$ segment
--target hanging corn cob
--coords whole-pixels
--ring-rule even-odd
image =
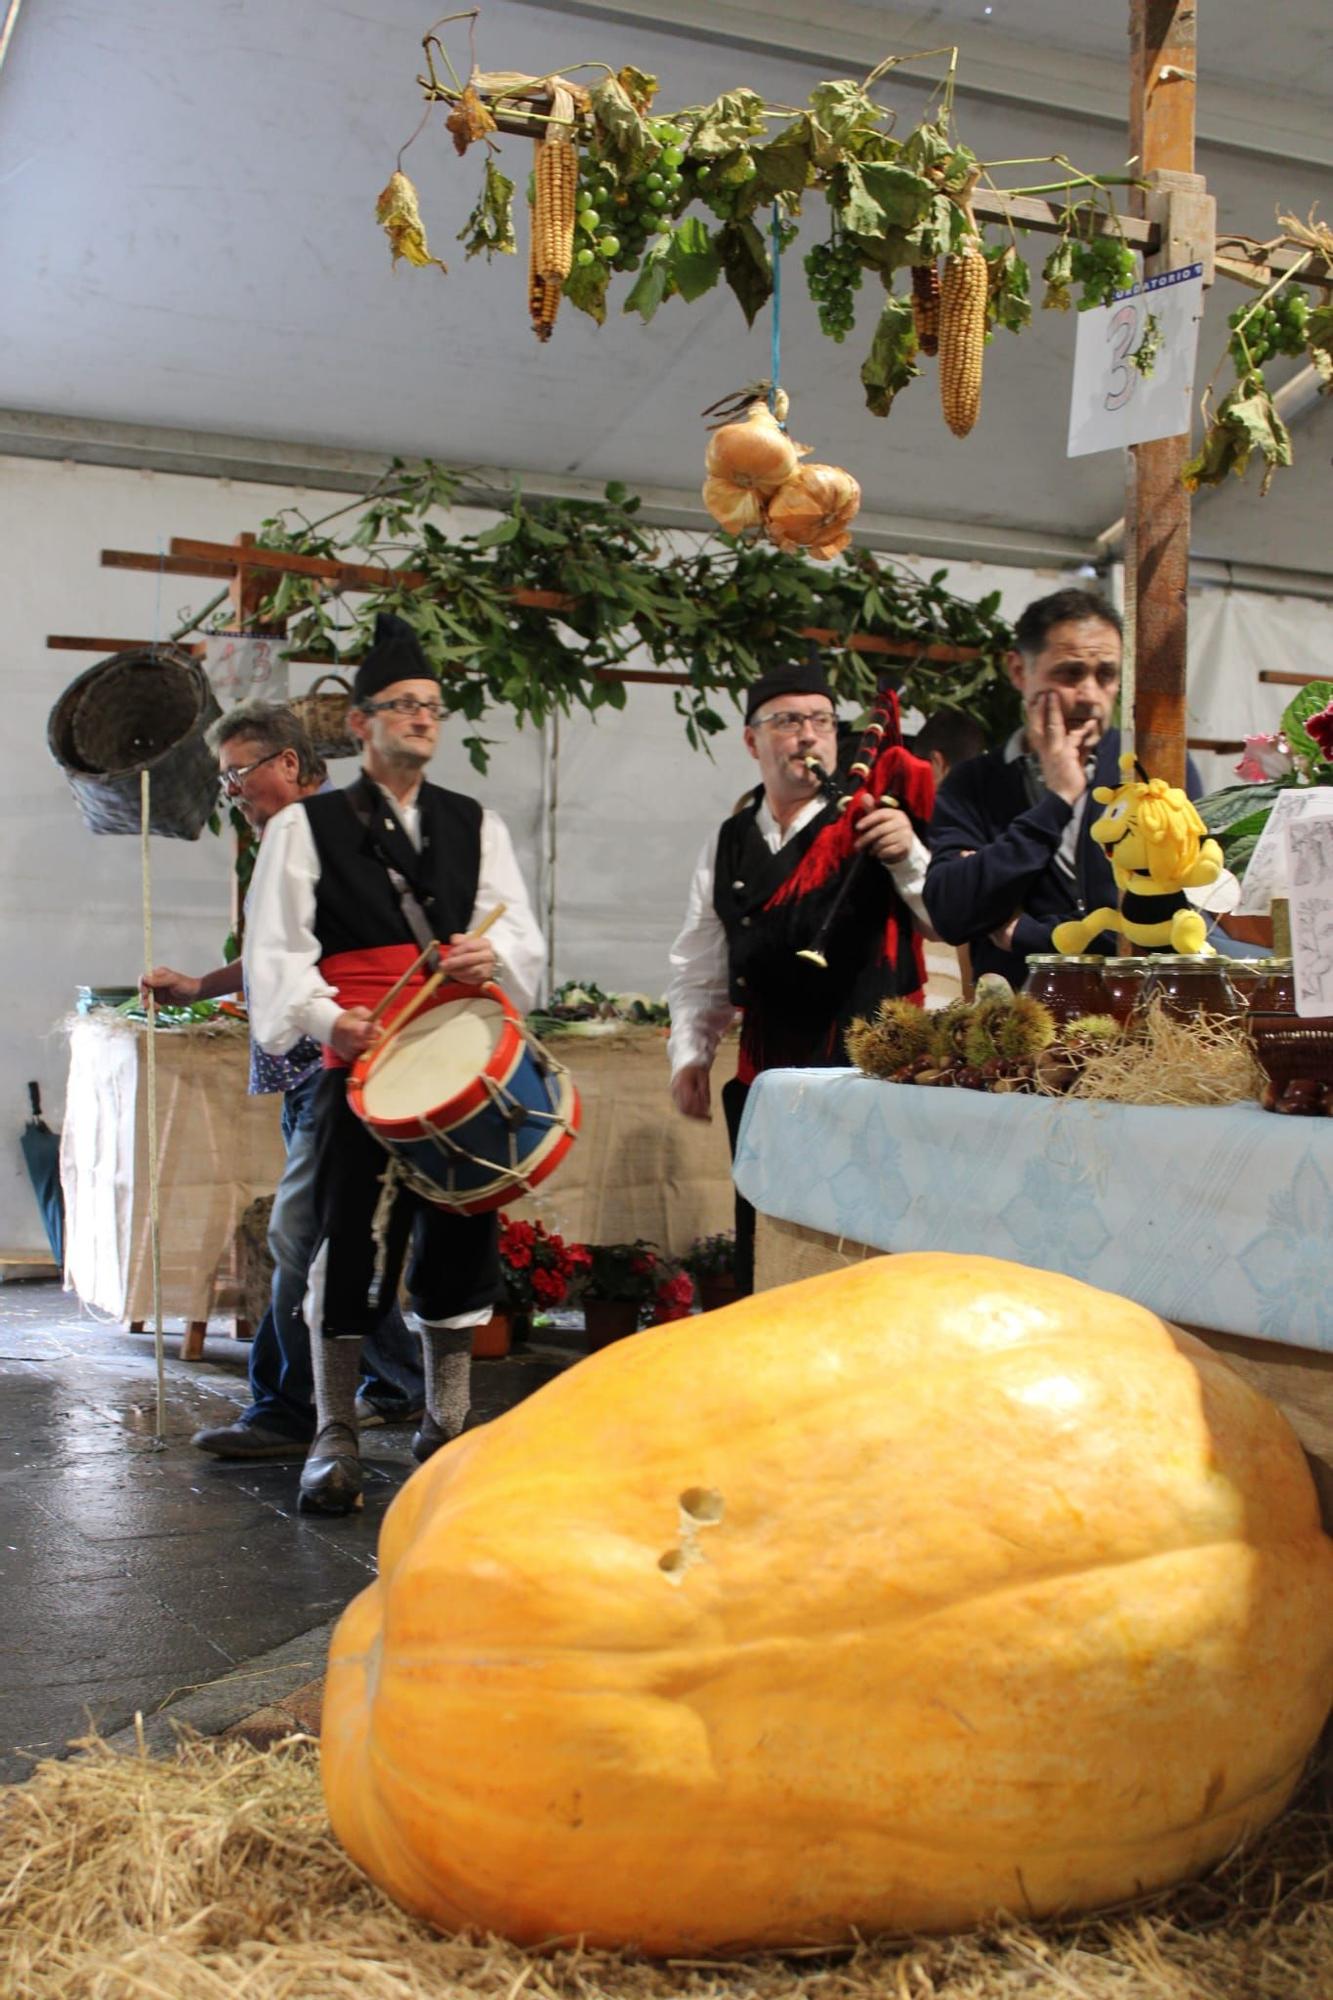
[[[572,265],[578,156],[573,139],[575,100],[569,87],[557,79],[552,82],[552,110],[544,136],[534,142],[535,151],[529,269],[529,310],[534,331],[541,342],[550,339],[563,287]]]
[[[939,345],[940,305],[940,281],[937,266],[934,262],[928,265],[913,266],[911,270],[913,319],[919,351],[925,356],[932,357],[937,354]]]
[[[961,250],[946,257],[941,289],[939,329],[939,374],[942,411],[949,427],[959,438],[968,435],[979,415],[988,277],[988,266],[977,235],[973,234]]]

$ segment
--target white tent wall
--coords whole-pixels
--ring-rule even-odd
[[[1262,670],[1318,675],[1333,680],[1333,605],[1310,599],[1221,588],[1190,592],[1189,611],[1188,734],[1194,736],[1233,740],[1254,733],[1276,731],[1283,711],[1299,689],[1259,681]],[[1235,782],[1235,754],[1193,753],[1209,791]]]
[[[11,972],[9,1002],[0,1031],[0,1106],[8,1106],[14,1138],[0,1173],[0,1245],[17,1250],[40,1244],[40,1226],[17,1144],[28,1077],[38,1078],[53,1123],[61,1116],[66,1050],[58,1027],[80,984],[129,985],[143,960],[139,842],[89,834],[45,742],[48,713],[62,691],[97,656],[47,650],[48,632],[165,635],[217,587],[170,575],[159,585],[153,574],[102,569],[99,550],[110,544],[156,552],[176,533],[226,541],[289,503],[314,516],[346,503],[347,495],[25,458],[0,458],[0,534],[8,556],[4,635],[10,701],[0,757],[8,865],[0,898],[0,937]],[[557,759],[549,759],[550,737],[488,714],[481,731],[493,743],[489,773],[479,778],[455,739],[444,742],[433,770],[441,782],[475,792],[506,817],[543,920],[554,866],[554,974],[659,995],[693,864],[706,835],[755,777],[737,728],[717,739],[712,757],[691,751],[669,692],[631,684],[625,709],[560,720]],[[1322,666],[1330,657],[1328,613],[1302,602],[1205,592],[1196,611],[1201,696],[1192,731],[1227,735],[1274,723],[1282,690],[1259,689],[1254,671],[1268,661]],[[153,839],[152,888],[155,957],[194,971],[216,964],[228,925],[230,844],[205,833],[197,843]],[[908,565],[922,575],[944,567],[949,589],[972,600],[998,588],[1006,616],[1069,579],[1061,573],[925,560]],[[492,517],[462,509],[448,520],[451,533],[471,532]],[[293,687],[306,687],[315,670],[297,668]],[[334,781],[346,781],[352,767],[335,764]]]

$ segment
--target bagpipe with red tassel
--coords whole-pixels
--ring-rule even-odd
[[[934,804],[934,780],[930,765],[907,750],[902,740],[900,703],[896,691],[886,680],[877,691],[870,715],[843,784],[812,756],[805,761],[838,816],[823,827],[797,867],[769,899],[768,908],[805,899],[825,906],[808,942],[796,955],[817,966],[827,967],[826,946],[867,865],[881,866],[854,844],[862,815],[878,805],[896,806],[906,813],[919,837],[925,839]],[[882,957],[886,964],[901,965],[904,960],[903,916],[895,899],[886,918]],[[924,984],[925,972],[921,939],[913,927],[909,946],[917,970],[916,988]],[[842,877],[830,902],[819,894],[835,877]]]

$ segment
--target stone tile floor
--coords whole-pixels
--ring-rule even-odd
[[[180,1328],[167,1332],[165,1443],[155,1442],[156,1374],[152,1337],[99,1323],[53,1281],[0,1285],[0,1780],[22,1780],[35,1756],[56,1754],[91,1721],[108,1734],[189,1690],[231,1675],[245,1694],[245,1664],[304,1633],[312,1636],[309,1678],[322,1672],[324,1627],[373,1576],[379,1521],[411,1467],[408,1428],[366,1433],[367,1491],[363,1513],[326,1522],[295,1514],[297,1464],[224,1465],[193,1450],[188,1439],[199,1426],[226,1421],[247,1401],[245,1345],[210,1333],[204,1362],[178,1361]],[[262,1706],[266,1689],[257,1682],[236,1711]]]

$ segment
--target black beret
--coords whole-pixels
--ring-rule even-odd
[[[357,705],[397,682],[408,680],[434,680],[438,678],[426,657],[414,629],[404,620],[390,613],[377,613],[373,643],[358,666],[352,685],[352,700]]]
[[[805,659],[777,666],[762,674],[747,690],[745,716],[747,724],[762,705],[777,697],[799,694],[825,695],[836,706],[835,699],[817,653],[813,649]]]

